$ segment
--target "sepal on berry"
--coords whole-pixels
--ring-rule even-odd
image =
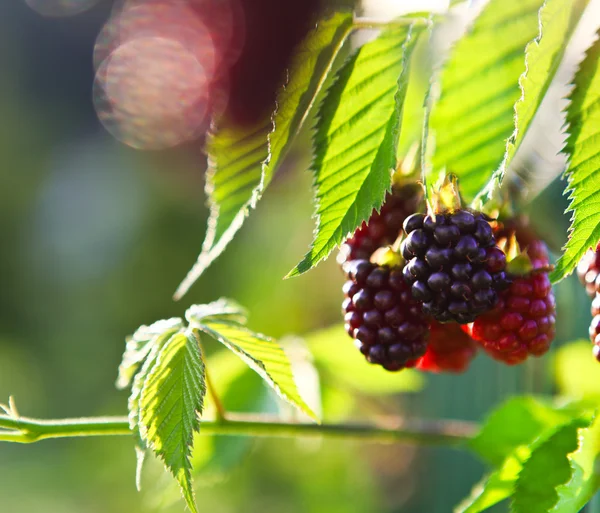
[[[390,268],[401,268],[405,265],[405,261],[401,254],[393,249],[392,247],[389,246],[377,249],[370,258],[370,262],[375,264],[379,266],[384,266]]]
[[[440,213],[451,213],[461,209],[462,203],[458,186],[458,178],[452,174],[448,174],[441,177],[439,184],[431,198],[428,207],[429,214],[434,216]]]

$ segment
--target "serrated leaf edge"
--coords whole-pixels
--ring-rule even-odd
[[[260,375],[262,379],[270,385],[280,397],[303,413],[309,415],[315,422],[320,423],[320,419],[303,400],[297,389],[299,400],[291,397],[287,394],[273,378],[267,370],[263,362],[255,358],[233,342],[229,342],[219,331],[204,323],[200,322],[194,322],[195,326],[202,331],[224,345],[244,361],[249,367]],[[244,326],[234,323],[219,320],[212,323],[217,324],[227,325],[261,340],[275,344],[283,356],[289,364],[289,360],[282,347],[273,339],[262,334],[254,332]],[[293,374],[290,363],[290,371]]]
[[[522,510],[515,510],[514,501],[521,478],[522,473],[529,460],[535,455],[536,450],[549,443],[552,438],[564,429],[572,427],[576,428],[577,438],[577,446],[574,451],[561,455],[561,462],[567,461],[570,471],[569,479],[563,483],[559,483],[557,486],[567,483],[572,477],[574,469],[569,456],[577,452],[580,448],[581,444],[581,440],[579,435],[579,431],[590,427],[595,419],[595,413],[586,413],[582,412],[582,414],[574,418],[570,421],[555,427],[550,433],[537,439],[531,446],[531,450],[527,459],[523,461],[522,466],[514,482],[513,489],[511,495],[511,504],[510,508],[512,513],[518,513]],[[557,503],[552,505],[553,510]]]
[[[549,276],[552,283],[557,284],[572,273],[576,268],[580,258],[571,258],[571,263],[565,267],[561,262],[565,259],[571,238],[576,229],[574,225],[576,214],[575,210],[572,205],[576,198],[574,197],[575,191],[571,184],[573,179],[572,172],[570,172],[571,158],[568,148],[573,146],[569,143],[572,137],[570,131],[572,119],[569,110],[572,105],[572,98],[576,91],[576,79],[584,64],[586,63],[592,52],[596,51],[596,46],[600,46],[600,29],[595,35],[594,39],[587,48],[578,64],[572,80],[570,83],[571,89],[567,98],[568,101],[562,112],[565,113],[565,122],[563,128],[563,133],[567,135],[565,142],[561,151],[567,158],[567,164],[562,178],[567,180],[567,185],[563,193],[569,199],[569,205],[564,213],[566,214],[571,213],[570,222],[567,241],[562,248],[563,253],[560,257],[555,266],[555,270],[551,272]],[[581,254],[582,257],[587,250],[593,248],[600,240],[600,233],[598,239],[590,244]]]
[[[524,82],[528,76],[529,68],[530,48],[535,45],[539,46],[544,36],[543,16],[544,11],[548,4],[548,0],[544,0],[538,11],[538,35],[525,46],[524,53],[524,59],[525,69],[519,77],[518,83],[521,95],[514,105],[514,129],[511,135],[507,140],[503,159],[497,170],[493,173],[492,177],[473,201],[472,206],[481,209],[487,202],[491,201],[497,188],[501,187],[503,181],[508,167],[518,148],[517,142],[521,132],[519,128],[518,106],[526,101],[525,95]],[[556,60],[554,67],[547,78],[545,86],[542,90],[541,97],[542,101],[564,56],[564,50],[561,58]],[[572,30],[565,42],[565,47],[572,36],[575,29]],[[541,100],[534,112],[531,121],[532,121],[541,103]],[[531,126],[531,122],[530,125],[524,128],[524,136]]]
[[[214,184],[210,178],[215,172],[210,173],[211,169],[217,169],[209,162],[209,170],[207,170],[205,192],[209,200],[210,210],[206,236],[199,257],[175,292],[173,299],[177,301],[185,295],[206,269],[225,249],[242,226],[251,209],[255,209],[277,168],[269,169],[271,162],[271,140],[277,128],[275,121],[278,113],[281,93],[288,85],[290,78],[289,70],[287,70],[285,81],[277,95],[273,112],[268,123],[257,129],[252,135],[267,128],[267,156],[261,165],[261,175],[260,182],[253,190],[250,198],[242,207],[229,226],[215,245],[216,221],[219,214],[219,206],[210,200],[214,191]],[[331,69],[336,58],[352,31],[352,24],[350,23],[342,34],[338,43],[334,48],[332,55],[315,90],[304,115],[289,141],[282,150],[279,157],[280,164],[289,150],[292,141],[302,128]],[[212,134],[216,129],[214,122],[211,126]]]
[[[165,465],[175,478],[179,485],[184,498],[188,507],[192,513],[198,513],[192,482],[190,456],[193,446],[193,434],[198,432],[200,427],[200,419],[206,388],[203,380],[200,387],[201,392],[200,403],[200,408],[195,413],[195,421],[187,445],[188,454],[184,456],[187,464],[177,471],[168,467],[165,459],[165,455],[157,450],[153,441],[149,439],[146,426],[142,424],[141,417],[138,423],[138,427],[141,438],[148,447],[152,448],[155,454],[162,459]],[[162,364],[161,355],[169,346],[175,337],[182,335],[187,338],[186,349],[190,351],[190,342],[194,343],[191,347],[195,347],[198,352],[198,356],[202,369],[201,371],[204,376],[204,362],[199,346],[199,341],[191,329],[180,330],[169,338],[160,348],[157,352],[156,358],[151,368],[144,377],[144,383],[142,387],[139,402],[143,402],[144,391],[155,368],[156,370]]]
[[[313,241],[310,249],[301,262],[288,272],[284,279],[298,276],[316,267],[321,261],[326,260],[334,249],[330,250],[328,254],[319,258],[316,262],[309,262],[312,249],[320,231],[321,219],[318,191],[317,177],[314,171],[320,144],[316,139],[316,129],[322,118],[321,108],[315,116],[315,124],[313,128],[313,161],[310,167],[313,171],[313,187],[315,191],[315,210],[314,217],[316,222],[313,232]],[[402,69],[397,81],[398,87],[394,97],[397,114],[396,126],[392,128],[394,135],[394,156],[397,152],[397,147],[400,135],[404,98],[399,102],[400,92],[408,80],[409,64],[412,52],[407,52],[407,48],[415,45],[412,35],[417,23],[413,23],[409,25],[405,41],[402,45]],[[335,86],[340,79],[345,67],[342,65],[323,100],[322,106],[326,103],[328,94]],[[362,47],[356,50],[347,60],[345,65],[357,57]],[[379,211],[384,202],[385,192],[377,206],[375,206],[375,210]],[[350,236],[353,230],[342,235],[342,240]],[[391,173],[394,169],[390,169],[390,183],[387,192],[391,191]],[[355,229],[366,219],[362,219],[356,223]],[[301,270],[302,264],[309,264],[308,268]],[[386,129],[386,136],[389,129],[390,120]]]

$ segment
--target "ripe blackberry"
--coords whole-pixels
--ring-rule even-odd
[[[577,274],[589,297],[594,298],[596,292],[600,292],[600,279],[598,278],[600,274],[600,245],[599,243],[595,250],[592,249],[588,250],[577,266]]]
[[[590,325],[589,332],[590,338],[593,344],[593,354],[596,360],[600,362],[600,314],[595,314]],[[594,312],[594,306],[591,311]],[[598,299],[598,294],[595,298]]]
[[[341,265],[346,261],[362,259],[368,260],[377,249],[394,243],[401,231],[404,220],[411,214],[416,211],[421,197],[420,193],[421,189],[417,184],[407,184],[393,187],[392,192],[387,194],[380,212],[374,211],[368,221],[363,223],[345,243],[341,246],[338,261]]]
[[[498,303],[498,291],[504,289],[507,284],[505,272],[506,258],[503,252],[498,248],[489,221],[481,214],[463,210],[433,215],[414,214],[405,220],[404,227],[407,236],[402,245],[402,254],[408,263],[404,269],[404,277],[411,286],[413,298],[423,303],[423,311],[443,323],[452,321],[462,324],[473,322],[478,316],[492,309]]]
[[[419,304],[411,298],[410,287],[405,283],[400,269],[376,265],[366,260],[355,260],[344,263],[344,270],[347,274],[348,279],[343,288],[346,299],[343,303],[346,330],[355,340],[355,344],[370,363],[382,365],[387,370],[394,371],[413,366],[418,358],[425,354],[428,331],[428,323]]]
[[[535,266],[534,270],[523,276],[511,276],[513,281],[509,288],[500,294],[500,301],[494,310],[476,319],[466,330],[494,358],[510,365],[521,363],[530,355],[539,356],[547,352],[555,334],[555,300],[548,274],[542,269],[548,265],[548,253],[544,243],[538,240],[531,242],[525,252]]]
[[[460,373],[466,371],[470,363],[476,355],[477,351],[477,345],[474,340],[456,324],[441,324],[434,321],[430,325],[430,335],[426,353],[417,362],[415,367],[420,370],[438,373],[445,372]]]

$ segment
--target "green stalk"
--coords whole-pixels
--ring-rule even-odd
[[[472,423],[445,420],[435,421],[392,419],[387,421],[385,426],[358,424],[335,424],[289,423],[281,421],[273,417],[241,414],[229,414],[227,420],[205,421],[201,423],[200,433],[208,435],[242,435],[256,437],[325,438],[386,443],[406,442],[422,445],[459,445],[474,436],[478,427]],[[118,436],[131,434],[127,417],[100,417],[48,420],[0,415],[0,441],[22,443],[31,443],[52,438],[90,437],[95,436]]]

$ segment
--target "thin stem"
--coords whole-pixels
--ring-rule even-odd
[[[430,26],[432,22],[427,18],[408,17],[389,20],[381,20],[363,17],[355,17],[353,23],[353,29],[383,29],[395,26],[404,26],[413,24]]]
[[[227,415],[226,410],[217,392],[213,382],[210,377],[207,367],[205,365],[205,379],[208,393],[209,393],[215,405],[216,413],[216,417],[217,421],[223,421]]]
[[[202,342],[200,330],[194,327],[193,331],[198,342],[198,346],[200,350],[204,364],[204,374],[207,390],[213,401],[216,411],[216,419],[219,421],[223,421],[226,417],[226,410],[220,398],[213,381],[211,380],[206,361],[204,348]]]
[[[348,424],[323,424],[325,425],[281,422],[277,417],[242,414],[229,414],[229,418],[219,421],[202,421],[200,433],[208,435],[241,435],[257,437],[284,437],[329,438],[352,440],[362,440],[381,443],[408,442],[423,445],[458,445],[473,437],[478,427],[472,423],[457,421],[436,421],[410,420],[395,418],[382,421],[380,425]],[[0,441],[30,443],[51,438],[62,438],[96,436],[115,436],[131,434],[128,417],[103,417],[49,420],[44,420],[22,417],[16,418],[6,415],[0,415]]]

